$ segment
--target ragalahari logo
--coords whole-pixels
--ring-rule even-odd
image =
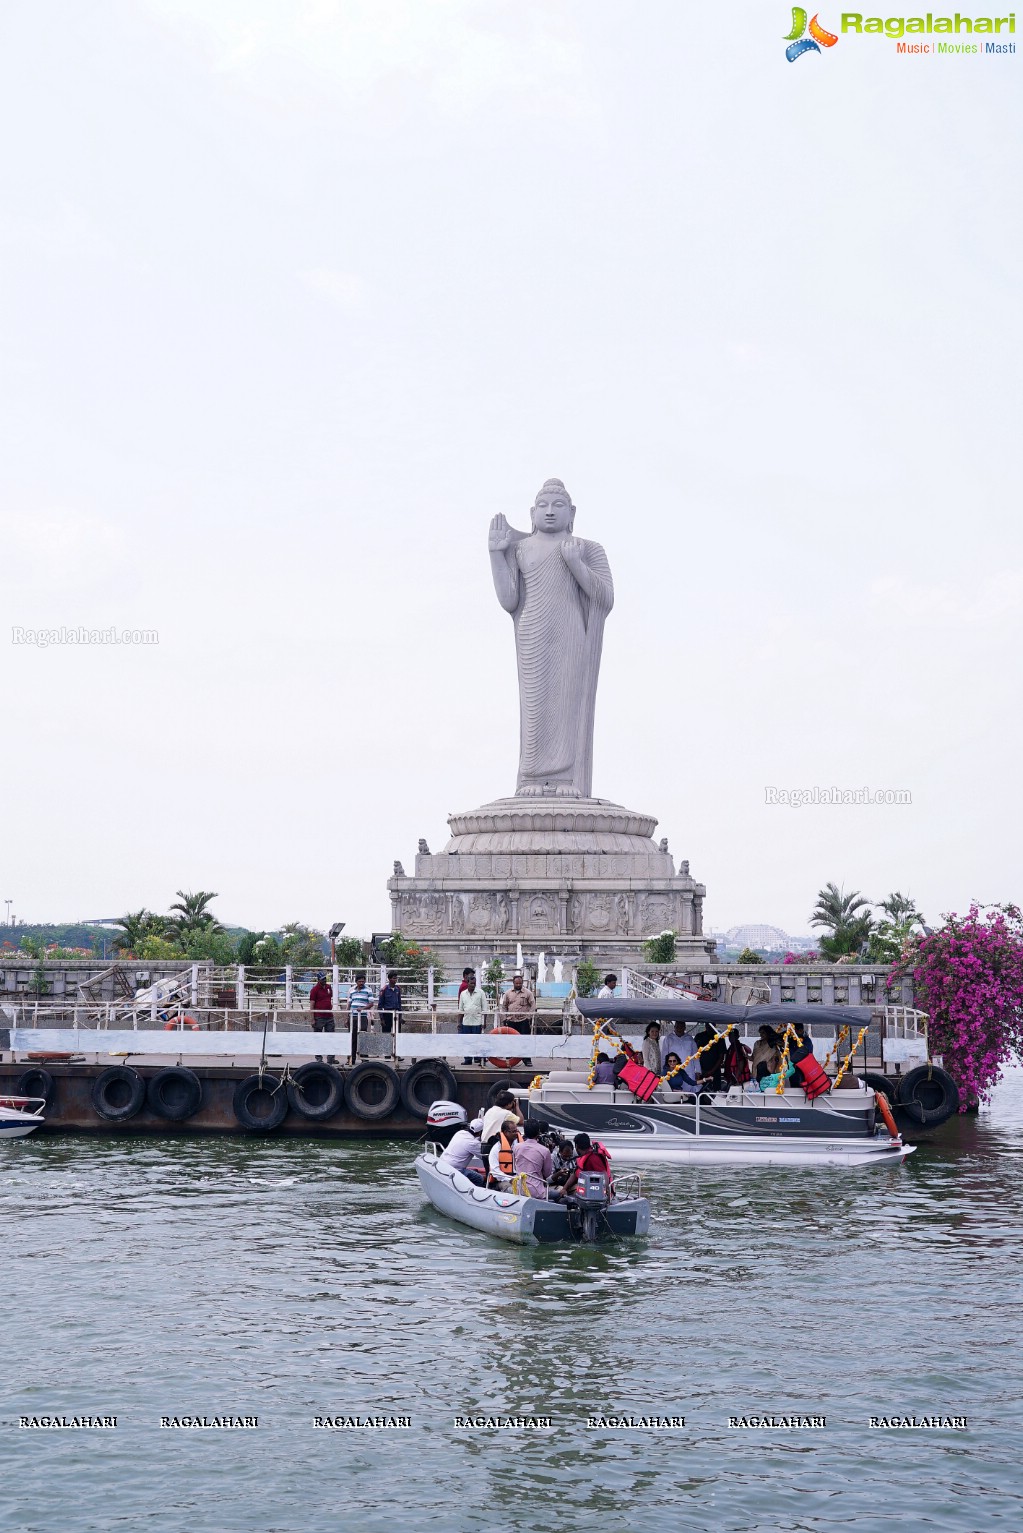
[[[809,51],[821,52],[821,48],[831,48],[838,42],[838,37],[824,29],[819,22],[818,15],[814,15],[807,25],[807,13],[804,8],[796,6],[792,9],[792,29],[785,39],[789,44],[785,51],[786,58],[791,63]]]

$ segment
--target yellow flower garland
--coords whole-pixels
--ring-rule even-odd
[[[601,1041],[623,1043],[622,1037],[601,1018],[597,1018],[594,1025],[593,1044],[587,1080],[587,1089],[592,1090],[595,1084],[595,1073]],[[683,1071],[718,1042],[737,1029],[737,1024],[731,1022],[677,1066],[659,1079],[659,1085],[666,1086],[674,1076]],[[791,1041],[799,1041],[799,1036],[792,1023],[786,1023],[783,1035],[783,1045],[779,1078],[774,1088],[775,1094],[784,1094]],[[865,1025],[860,1031],[854,1044],[840,1067],[831,1089],[838,1087],[869,1028]],[[822,1064],[824,1070],[849,1034],[848,1025],[843,1024]],[[542,1085],[542,1077],[536,1075],[530,1089]]]
[[[790,1038],[799,1038],[792,1023],[786,1023],[783,1035],[783,1046],[778,1080],[774,1089],[776,1094],[780,1095],[784,1093],[790,1048]]]
[[[848,1025],[843,1024],[838,1033],[832,1046],[822,1063],[822,1069],[826,1069],[831,1060],[833,1055],[835,1055],[843,1040],[848,1037],[849,1030]]]
[[[604,1041],[615,1042],[621,1045],[624,1041],[616,1031],[607,1025],[606,1019],[597,1018],[594,1025],[593,1044],[587,1079],[587,1090],[593,1090],[595,1083],[595,1075],[600,1043]],[[737,1024],[730,1023],[720,1032],[715,1031],[714,1036],[667,1074],[660,1077],[659,1084],[666,1085],[673,1076],[684,1070],[691,1063],[737,1028]]]
[[[686,1069],[688,1065],[697,1059],[717,1042],[726,1038],[730,1032],[736,1029],[737,1024],[733,1023],[726,1025],[722,1032],[715,1032],[714,1037],[705,1044],[697,1049],[694,1053],[672,1070],[660,1078],[660,1085],[666,1085],[673,1076]]]
[[[841,1066],[833,1084],[832,1089],[836,1088],[840,1083],[861,1043],[869,1028],[865,1025],[860,1031],[856,1040]]]

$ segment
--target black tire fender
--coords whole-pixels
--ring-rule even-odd
[[[497,1096],[505,1090],[515,1094],[520,1092],[524,1089],[513,1080],[507,1078],[503,1078],[494,1082],[487,1091],[486,1104],[488,1108],[495,1105]]]
[[[56,1082],[50,1072],[40,1067],[33,1067],[23,1072],[16,1084],[16,1095],[44,1099],[45,1108],[49,1108],[54,1097],[56,1089]]]
[[[293,1110],[310,1121],[323,1121],[336,1115],[344,1105],[344,1076],[335,1066],[321,1061],[310,1061],[296,1070],[289,1081],[287,1089],[288,1101]]]
[[[279,1127],[288,1111],[288,1096],[280,1077],[265,1072],[253,1074],[241,1080],[236,1087],[233,1096],[233,1109],[235,1117],[241,1126],[252,1132],[267,1133],[274,1131]]]
[[[136,1115],[143,1106],[146,1096],[146,1082],[134,1069],[122,1065],[108,1068],[97,1077],[92,1086],[92,1103],[95,1110],[105,1120],[113,1122],[124,1122]]]
[[[952,1077],[940,1067],[928,1064],[916,1067],[900,1079],[897,1106],[915,1122],[925,1127],[937,1127],[958,1112],[960,1102],[958,1089]]]
[[[382,1062],[366,1061],[359,1064],[347,1074],[344,1084],[344,1097],[347,1108],[355,1115],[366,1120],[375,1121],[385,1118],[393,1112],[401,1096],[399,1077],[392,1067]]]
[[[896,1106],[898,1098],[897,1082],[878,1072],[864,1072],[861,1078],[863,1083],[877,1094],[882,1093],[887,1096],[892,1110]]]
[[[454,1075],[447,1063],[440,1059],[423,1059],[412,1065],[400,1078],[400,1093],[402,1105],[411,1116],[425,1120],[434,1101],[457,1101],[457,1083]]]
[[[203,1095],[202,1084],[195,1072],[185,1066],[174,1066],[160,1070],[150,1078],[147,1084],[147,1105],[152,1112],[168,1121],[181,1122],[191,1117],[201,1108]]]

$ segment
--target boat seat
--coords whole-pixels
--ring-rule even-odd
[[[546,1077],[546,1083],[554,1085],[585,1085],[589,1072],[552,1070]]]

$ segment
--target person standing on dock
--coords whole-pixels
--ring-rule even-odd
[[[511,989],[502,995],[499,1006],[502,1019],[508,1021],[519,1033],[529,1034],[535,1009],[535,997],[529,989],[525,988],[522,974],[516,973],[513,977]]]
[[[459,1034],[482,1034],[485,1015],[485,995],[482,989],[478,988],[475,972],[470,972],[465,981],[465,988],[458,997],[458,1008],[460,1016],[458,1030]],[[463,1058],[463,1065],[475,1062],[470,1058]]]
[[[536,1007],[535,996],[524,984],[523,974],[517,973],[513,976],[512,988],[501,996],[498,1008],[502,1019],[512,1026],[519,1033],[528,1036],[532,1033]],[[523,1059],[523,1064],[532,1065],[531,1059]]]
[[[398,973],[394,969],[387,972],[387,983],[381,990],[377,1001],[382,1031],[386,1033],[392,1032],[392,1024],[396,1025],[398,1017],[402,1011],[402,994],[398,981]]]
[[[336,1030],[333,1014],[333,990],[331,984],[327,982],[325,974],[320,973],[310,992],[310,1007],[312,1014],[312,1028],[315,1033],[326,1032],[332,1033]],[[332,1055],[327,1057],[327,1062],[336,1064],[336,1057]],[[316,1059],[322,1062],[323,1056],[317,1055]]]
[[[352,1023],[353,1030],[366,1031],[368,1026],[368,1017],[373,1005],[373,996],[366,983],[367,977],[365,971],[360,971],[355,974],[353,988],[349,991],[348,1008]]]

